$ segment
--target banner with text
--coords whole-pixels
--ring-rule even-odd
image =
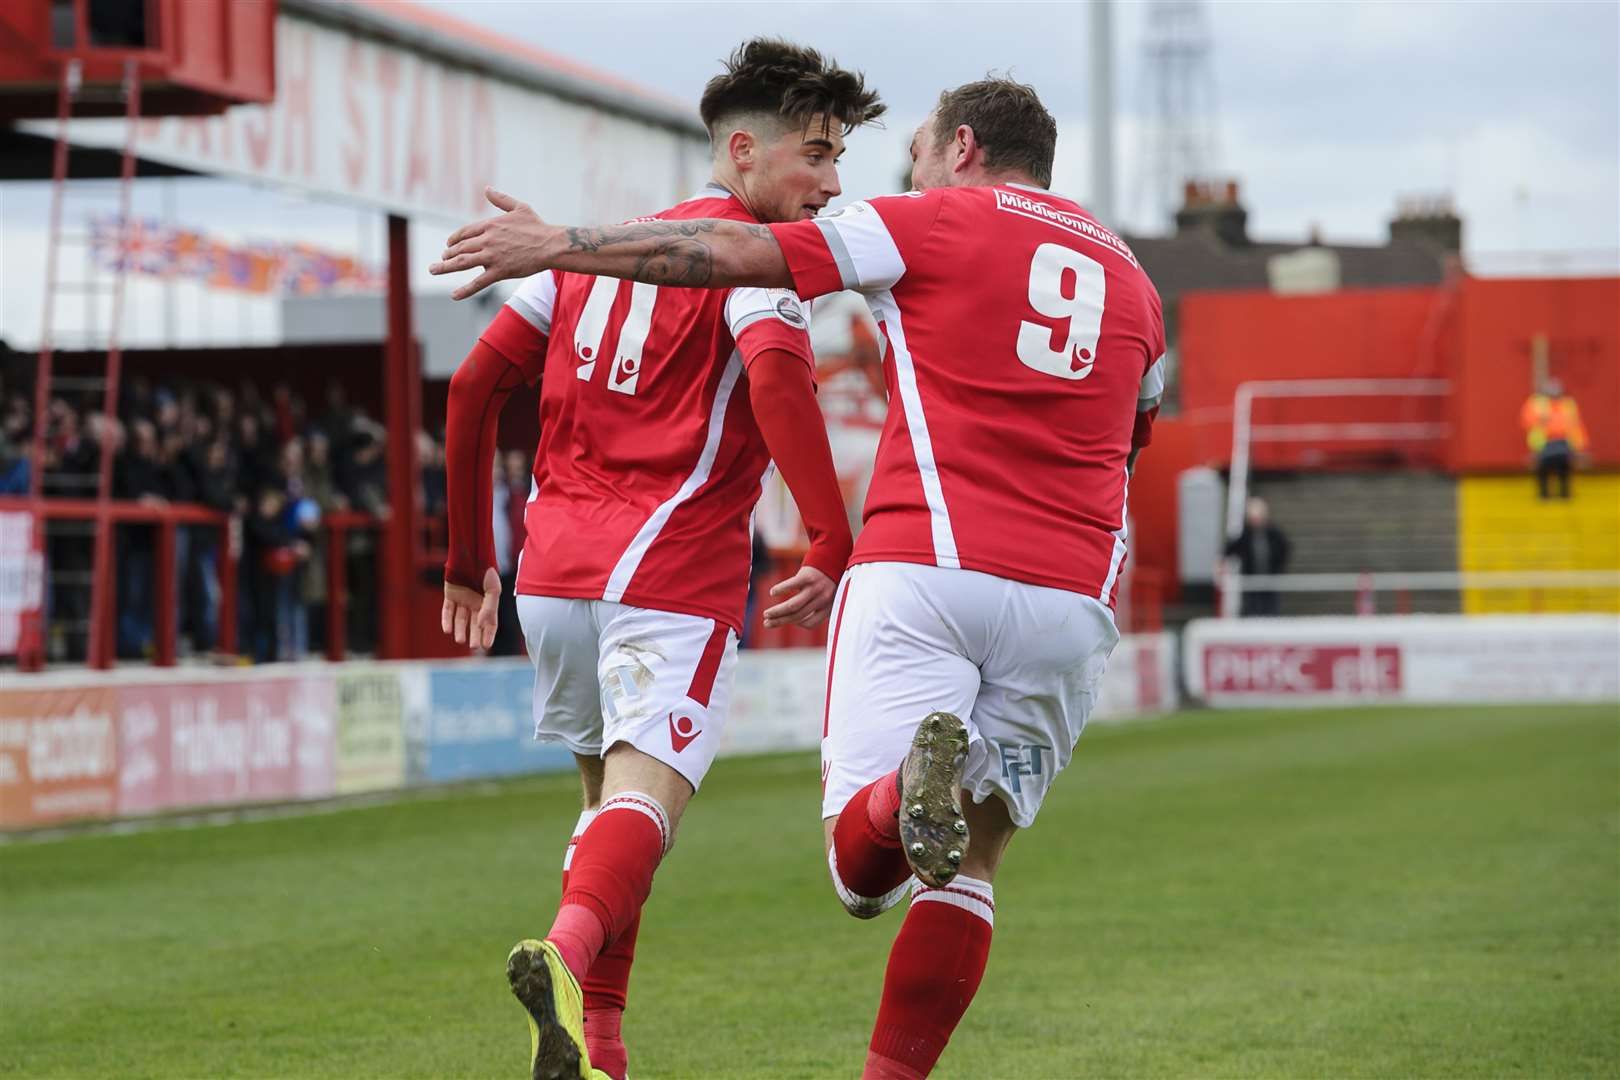
[[[312,675],[173,683],[144,683],[120,687],[116,692],[119,733],[118,814],[133,815],[183,808],[322,798],[334,794],[333,741],[333,691],[331,677]]]
[[[1620,701],[1620,619],[1605,615],[1573,616],[1402,616],[1341,618],[1196,620],[1186,627],[1184,673],[1190,694],[1213,706],[1279,705],[1324,702],[1403,701],[1437,703],[1581,701]]]
[[[290,186],[317,195],[455,223],[493,213],[483,194],[488,184],[533,204],[547,219],[591,223],[620,220],[664,208],[689,195],[709,176],[709,148],[700,128],[679,130],[476,71],[414,49],[314,22],[284,10],[276,21],[276,97],[270,105],[241,105],[214,117],[156,117],[140,121],[137,144],[140,157],[206,173]],[[80,119],[70,123],[70,141],[79,145],[120,149],[126,137],[124,120]],[[19,123],[24,131],[54,139],[54,121]]]
[[[0,690],[0,829],[29,828],[68,820],[111,817],[116,811],[118,752],[114,691],[96,686],[68,686],[59,688]]]

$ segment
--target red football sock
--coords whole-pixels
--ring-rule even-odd
[[[930,1073],[979,986],[990,950],[994,914],[993,891],[989,882],[960,876],[943,889],[919,888],[891,950],[881,1002],[862,1080],[916,1080]]]
[[[595,817],[598,811],[593,809],[582,810],[566,847],[563,859],[561,880],[562,888],[562,893],[566,894],[568,886],[570,869],[574,853],[578,843],[583,834]]]
[[[653,875],[668,843],[668,817],[655,799],[643,793],[624,792],[606,800],[576,846],[568,874],[568,882],[555,923],[547,936],[558,948],[571,972],[583,981],[606,943],[624,933],[635,919],[650,892]]]
[[[627,1069],[627,1051],[622,1040],[622,1014],[626,1006],[628,984],[640,920],[639,912],[628,928],[606,944],[581,980],[584,1002],[584,1018],[587,1049],[592,1066],[617,1080],[625,1080]],[[598,811],[585,809],[581,814],[566,850],[563,862],[562,890],[565,895],[568,890],[572,858],[580,838]]]
[[[868,820],[874,832],[898,845],[899,841],[899,830],[898,815],[900,804],[900,784],[898,768],[880,778],[863,790],[867,795],[867,810]]]
[[[592,1009],[588,1005],[585,1011],[585,1034],[588,1057],[593,1069],[600,1070],[615,1080],[625,1080],[627,1071],[628,1055],[622,1039],[621,1028],[623,1010],[619,1008]],[[599,958],[596,966],[600,966],[603,958]]]
[[[882,910],[896,899],[888,897],[910,877],[910,869],[901,850],[896,814],[899,798],[895,773],[889,773],[854,794],[835,822],[830,862],[836,887],[842,900],[853,912],[857,908]]]
[[[621,1034],[622,1014],[626,1007],[628,987],[640,921],[639,911],[628,927],[613,938],[600,953],[582,981],[587,1048],[592,1066],[607,1073],[616,1080],[624,1080],[627,1067],[627,1053]]]

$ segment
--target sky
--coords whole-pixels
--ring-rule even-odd
[[[1387,237],[1387,221],[1401,196],[1450,193],[1466,221],[1466,245],[1474,253],[1620,248],[1620,3],[1446,3],[1409,0],[1400,3],[1214,2],[1202,5],[1209,41],[1205,94],[1216,149],[1210,172],[1239,180],[1255,236],[1300,240],[1314,224],[1329,240],[1377,242]],[[851,196],[894,190],[911,134],[942,90],[999,69],[1035,86],[1060,124],[1055,189],[1083,199],[1089,193],[1089,15],[1084,3],[521,3],[504,0],[425,0],[429,5],[694,103],[725,52],[746,37],[770,33],[815,46],[864,73],[891,106],[885,129],[852,137],[843,174]],[[1115,0],[1116,203],[1129,227],[1156,231],[1163,219],[1140,196],[1155,73],[1143,57],[1150,4]]]
[[[1398,199],[1449,195],[1465,221],[1465,248],[1476,273],[1620,268],[1620,2],[1213,2],[1201,5],[1209,46],[1197,97],[1211,146],[1207,174],[1238,180],[1256,239],[1301,242],[1312,231],[1334,242],[1382,243]],[[420,0],[432,7],[694,104],[724,54],[750,35],[771,34],[810,44],[864,73],[890,105],[884,128],[851,135],[842,171],[845,200],[898,190],[911,134],[943,89],[1001,70],[1035,86],[1060,124],[1054,189],[1086,201],[1089,193],[1089,13],[1084,3],[649,3]],[[177,200],[188,223],[241,239],[310,240],[375,259],[383,237],[377,214],[254,189],[252,219],[244,220],[245,187],[231,182],[184,180],[137,185],[137,213],[154,213],[165,199]],[[1166,221],[1143,166],[1152,133],[1156,68],[1145,58],[1150,4],[1115,0],[1116,223],[1137,232],[1161,232]],[[134,341],[162,339],[173,324],[182,343],[277,340],[280,322],[276,302],[204,296],[200,288],[139,282],[130,296]],[[0,336],[18,345],[37,340],[41,296],[38,280],[46,185],[0,184]],[[445,229],[436,223],[413,229],[413,250],[431,254]],[[421,272],[419,288],[443,286]]]

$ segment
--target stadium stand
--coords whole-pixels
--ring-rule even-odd
[[[1269,502],[1272,518],[1293,540],[1292,573],[1359,575],[1363,573],[1454,570],[1458,565],[1457,485],[1451,478],[1434,472],[1276,473],[1251,485],[1251,491]],[[1453,613],[1459,610],[1454,590],[1416,591],[1380,596],[1381,611]],[[1280,598],[1283,615],[1343,614],[1354,609],[1346,593],[1293,593]]]

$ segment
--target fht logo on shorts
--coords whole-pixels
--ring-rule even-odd
[[[1050,746],[1042,744],[996,743],[1001,763],[1001,776],[1009,791],[1015,795],[1021,793],[1021,777],[1041,777],[1047,767],[1048,756],[1052,753]]]

